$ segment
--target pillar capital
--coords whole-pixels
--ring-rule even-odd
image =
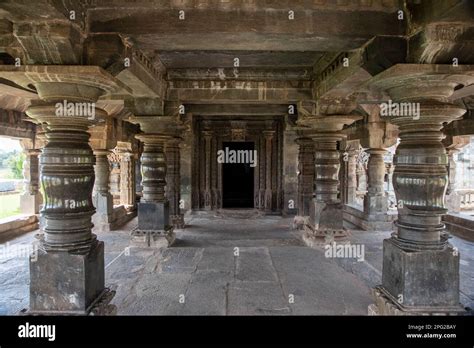
[[[390,68],[379,74],[371,80],[370,85],[373,88],[386,93],[396,102],[411,101],[419,101],[428,100],[442,102],[448,102],[448,98],[452,95],[457,87],[470,85],[474,83],[474,66],[465,65],[456,67],[448,65],[422,64],[398,64]]]
[[[173,136],[179,134],[183,127],[177,116],[173,116],[159,115],[147,116],[136,115],[129,117],[128,121],[132,123],[140,125],[141,130],[146,134],[165,135]]]

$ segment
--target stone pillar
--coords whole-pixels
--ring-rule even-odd
[[[143,143],[143,151],[141,157],[142,197],[138,207],[138,228],[132,233],[134,242],[147,246],[162,247],[168,247],[174,242],[175,238],[173,228],[170,223],[170,212],[169,203],[165,195],[167,164],[164,150],[165,144],[171,137],[176,128],[175,122],[175,118],[171,116],[134,116],[129,119],[130,122],[139,124],[143,132],[135,137]]]
[[[39,208],[43,201],[41,193],[39,191],[39,160],[38,156],[42,152],[38,149],[28,149],[24,151],[25,153],[25,160],[23,165],[24,185],[24,191],[20,197],[20,210],[22,214],[34,215],[39,213]]]
[[[114,152],[108,156],[110,165],[110,171],[109,182],[110,192],[113,198],[113,205],[120,205],[120,197],[121,177],[120,172],[121,174],[121,169],[120,156]]]
[[[211,153],[213,131],[204,131],[202,132],[204,139],[205,162],[204,175],[205,173],[204,182],[204,210],[212,210],[211,187],[211,170],[212,168],[211,161],[214,157]]]
[[[184,228],[184,215],[180,213],[180,190],[181,186],[180,167],[180,145],[182,138],[174,137],[166,143],[165,151],[167,163],[166,190],[166,196],[170,204],[170,216],[171,224],[176,228]]]
[[[273,200],[272,193],[273,193],[272,186],[272,176],[273,172],[276,168],[275,163],[272,159],[272,144],[275,131],[263,131],[264,136],[265,140],[265,162],[266,164],[265,169],[266,169],[265,176],[265,202],[264,207],[266,212],[272,212],[272,198]]]
[[[95,180],[93,192],[93,203],[96,209],[96,212],[93,216],[93,221],[95,230],[100,231],[111,231],[111,226],[113,214],[113,197],[110,191],[109,182],[110,174],[110,170],[108,158],[110,151],[105,149],[104,149],[94,151],[95,159]]]
[[[104,111],[95,107],[95,101],[105,92],[111,92],[118,87],[115,79],[99,68],[91,66],[25,66],[32,73],[23,75],[22,79],[29,79],[37,90],[40,100],[32,103],[27,110],[28,116],[45,125],[47,142],[40,157],[40,177],[45,196],[45,201],[41,213],[44,218],[44,233],[40,235],[38,252],[30,256],[30,313],[68,313],[86,314],[91,311],[106,292],[104,285],[104,246],[91,231],[92,226],[91,218],[95,211],[92,199],[95,157],[89,143],[88,127],[94,124],[98,118],[103,118],[107,116]],[[67,105],[67,110],[63,110],[63,105]]]
[[[459,213],[461,206],[461,196],[457,193],[456,188],[456,163],[454,159],[455,154],[460,150],[455,148],[447,149],[448,163],[448,184],[446,194],[446,206],[449,211]]]
[[[306,137],[296,138],[296,142],[299,146],[298,159],[298,177],[297,206],[298,214],[294,220],[294,226],[299,229],[303,228],[309,217],[311,204],[313,196],[314,174],[315,170],[314,155],[314,142],[309,138]]]
[[[373,230],[392,230],[392,222],[387,220],[388,203],[388,199],[385,193],[385,178],[386,168],[384,160],[385,149],[377,148],[370,148],[365,151],[368,155],[367,174],[367,192],[364,198],[364,218],[368,229]]]
[[[332,115],[330,116],[318,116],[306,117],[301,120],[300,124],[309,126],[315,129],[312,138],[315,143],[315,193],[310,210],[310,217],[308,222],[305,226],[305,232],[303,238],[307,245],[312,247],[325,245],[333,242],[342,243],[347,241],[347,232],[343,227],[343,205],[338,197],[339,189],[339,174],[341,157],[338,148],[338,143],[343,139],[344,135],[340,132],[344,126],[351,124],[362,117],[355,115]]]
[[[463,67],[452,68],[448,66],[422,65],[396,65],[376,77],[373,86],[386,91],[392,99],[392,104],[409,103],[411,109],[420,112],[393,116],[390,121],[399,127],[400,143],[397,148],[394,158],[395,169],[393,179],[398,208],[397,233],[383,242],[383,262],[382,285],[375,289],[376,304],[369,307],[369,311],[380,314],[421,314],[456,313],[462,310],[459,301],[459,254],[448,241],[448,234],[442,221],[442,217],[447,211],[444,206],[444,199],[448,181],[447,170],[448,159],[442,140],[444,136],[441,130],[444,125],[460,117],[465,113],[465,108],[449,103],[448,99],[458,85],[474,84],[474,76],[463,75]]]
[[[347,184],[346,191],[346,204],[350,205],[354,205],[356,202],[357,180],[357,162],[356,151],[350,149],[347,153],[347,171],[346,186]]]
[[[118,152],[121,160],[120,171],[120,203],[125,206],[134,209],[136,204],[136,198],[135,175],[135,160],[133,152],[131,150],[119,148]]]

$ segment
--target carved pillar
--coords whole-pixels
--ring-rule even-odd
[[[347,153],[347,163],[346,161],[347,168],[347,172],[346,185],[347,183],[346,192],[346,204],[350,205],[354,205],[356,202],[357,180],[357,159],[355,150],[348,150]]]
[[[93,193],[93,202],[96,209],[96,214],[94,214],[93,219],[94,226],[97,231],[111,231],[111,226],[113,214],[113,197],[110,191],[109,183],[110,175],[110,167],[108,157],[110,151],[105,149],[101,149],[99,150],[95,150],[94,153],[96,160],[94,168],[95,168],[95,179]]]
[[[110,169],[109,182],[110,192],[113,198],[113,205],[120,205],[120,195],[121,177],[120,172],[121,174],[121,169],[120,156],[114,152],[109,154],[108,158],[109,160]]]
[[[384,149],[379,149],[371,148],[366,150],[368,157],[367,171],[368,175],[367,186],[367,192],[364,198],[364,214],[366,219],[374,222],[379,220],[383,223],[384,217],[387,213],[388,205],[387,197],[385,194],[384,182],[385,176],[385,169],[384,155],[387,151]],[[375,224],[370,227],[375,229],[380,230],[379,225]],[[388,226],[384,226],[383,230],[391,228],[391,222]]]
[[[175,236],[170,221],[169,203],[165,195],[167,163],[164,150],[165,144],[170,138],[175,118],[170,116],[137,116],[129,118],[130,122],[139,124],[143,132],[135,137],[142,142],[144,146],[141,158],[142,190],[142,198],[138,206],[138,227],[133,233],[133,241],[147,246],[162,247],[168,247],[174,242]]]
[[[266,162],[265,168],[266,172],[265,173],[265,201],[264,206],[266,212],[271,212],[273,207],[272,206],[273,197],[272,176],[273,173],[276,169],[276,163],[272,161],[272,157],[273,149],[272,148],[273,144],[272,144],[275,133],[275,131],[263,131],[265,139],[265,164]]]
[[[113,78],[97,67],[87,66],[26,66],[32,73],[23,75],[35,86],[41,101],[35,102],[28,108],[27,113],[30,117],[45,125],[47,143],[40,158],[40,176],[45,195],[43,208],[41,212],[44,218],[44,232],[40,237],[38,253],[30,258],[30,313],[88,313],[95,302],[105,293],[104,282],[104,246],[91,231],[92,226],[91,218],[95,211],[92,199],[95,157],[89,143],[88,127],[94,124],[96,120],[107,116],[103,110],[96,108],[94,102],[106,91],[110,92],[118,87]],[[68,112],[62,108],[64,104],[68,105]],[[72,116],[70,110],[74,110]]]
[[[266,167],[265,142],[265,137],[260,135],[259,144],[259,150],[258,152],[259,156],[258,161],[259,171],[258,176],[259,174],[259,185],[258,202],[259,200],[258,208],[263,211],[265,208],[265,196],[266,174]]]
[[[314,143],[312,139],[304,137],[296,139],[296,143],[299,145],[298,162],[298,181],[297,202],[298,214],[295,218],[295,222],[294,223],[297,228],[303,228],[306,221],[310,214],[310,208],[314,190],[313,188],[315,171],[314,154]]]
[[[377,76],[373,86],[386,91],[392,99],[392,103],[410,103],[412,110],[419,110],[419,113],[393,116],[390,121],[399,127],[400,143],[397,148],[394,159],[395,169],[393,179],[398,208],[397,233],[388,239],[384,240],[383,255],[382,285],[376,288],[376,306],[371,307],[374,312],[382,314],[429,313],[454,313],[462,310],[459,304],[459,254],[448,241],[448,236],[441,218],[447,211],[444,206],[444,199],[448,181],[447,172],[448,159],[442,140],[444,136],[441,130],[443,125],[457,119],[465,113],[465,109],[448,102],[448,98],[458,85],[468,85],[474,83],[474,76],[463,75],[463,67],[457,67],[426,65],[398,65]]]
[[[211,154],[212,141],[213,133],[212,131],[203,131],[204,145],[205,161],[204,176],[205,174],[204,181],[204,210],[212,210],[211,187],[211,173],[212,167],[211,162],[214,157],[214,154]]]
[[[134,208],[136,204],[136,196],[135,173],[135,159],[134,155],[132,151],[128,149],[119,148],[118,153],[120,156],[121,161],[120,172],[120,203],[123,205]]]
[[[171,222],[175,228],[184,228],[184,215],[180,213],[180,191],[181,187],[180,166],[180,145],[182,138],[174,137],[166,143],[165,151],[167,163],[166,190],[166,196],[168,199],[170,206],[170,216]]]
[[[39,191],[39,155],[42,151],[38,149],[25,149],[25,158],[23,166],[24,184],[24,191],[20,197],[20,210],[22,214],[32,214],[30,215],[38,214],[40,206],[43,202],[41,193]]]
[[[456,161],[454,160],[455,156],[460,150],[463,147],[470,143],[470,136],[454,136],[452,137],[448,137],[443,141],[449,143],[446,149],[448,156],[448,187],[446,191],[446,208],[451,212],[461,212],[461,195],[457,193],[456,186]]]
[[[334,242],[346,242],[347,234],[343,227],[343,207],[338,197],[339,189],[339,174],[341,157],[338,148],[338,142],[342,140],[344,136],[340,131],[343,129],[344,125],[348,125],[362,118],[360,116],[352,115],[332,115],[330,116],[308,116],[303,118],[299,123],[304,126],[314,127],[315,131],[311,137],[315,143],[315,196],[312,202],[309,221],[305,226],[305,233],[303,237],[304,240],[310,247],[321,246]]]

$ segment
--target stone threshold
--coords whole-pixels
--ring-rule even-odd
[[[450,212],[443,217],[443,221],[446,225],[447,230],[452,234],[467,241],[474,242],[474,217],[466,213],[456,213]]]
[[[343,216],[344,220],[348,222],[357,227],[367,231],[371,230],[386,231],[391,231],[395,229],[393,223],[397,217],[397,210],[393,211],[389,210],[387,214],[381,214],[378,216],[369,219],[365,213],[361,210],[354,206],[344,205],[343,210]]]
[[[35,215],[28,215],[20,214],[16,215],[2,219],[0,219],[0,243],[6,242],[25,233],[33,231],[39,228],[39,218]]]

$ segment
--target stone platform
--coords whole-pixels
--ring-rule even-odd
[[[105,262],[106,286],[117,291],[111,303],[116,307],[117,315],[366,315],[368,306],[374,302],[370,288],[380,283],[382,252],[382,240],[390,234],[382,232],[351,230],[350,243],[365,245],[365,260],[361,262],[351,259],[326,258],[324,249],[312,249],[303,245],[300,231],[291,231],[292,219],[272,216],[244,219],[227,214],[199,213],[186,219],[186,229],[176,231],[176,243],[169,249],[158,249],[130,247],[130,230],[136,227],[137,219],[133,220],[121,230],[100,233],[98,237],[105,242]],[[0,314],[12,315],[28,305],[28,264],[26,256],[11,257],[7,255],[0,260]],[[461,300],[465,306],[474,303],[472,263],[472,244],[453,237],[452,243],[459,248],[461,257]],[[33,232],[12,240],[9,244],[28,246],[33,240]]]

